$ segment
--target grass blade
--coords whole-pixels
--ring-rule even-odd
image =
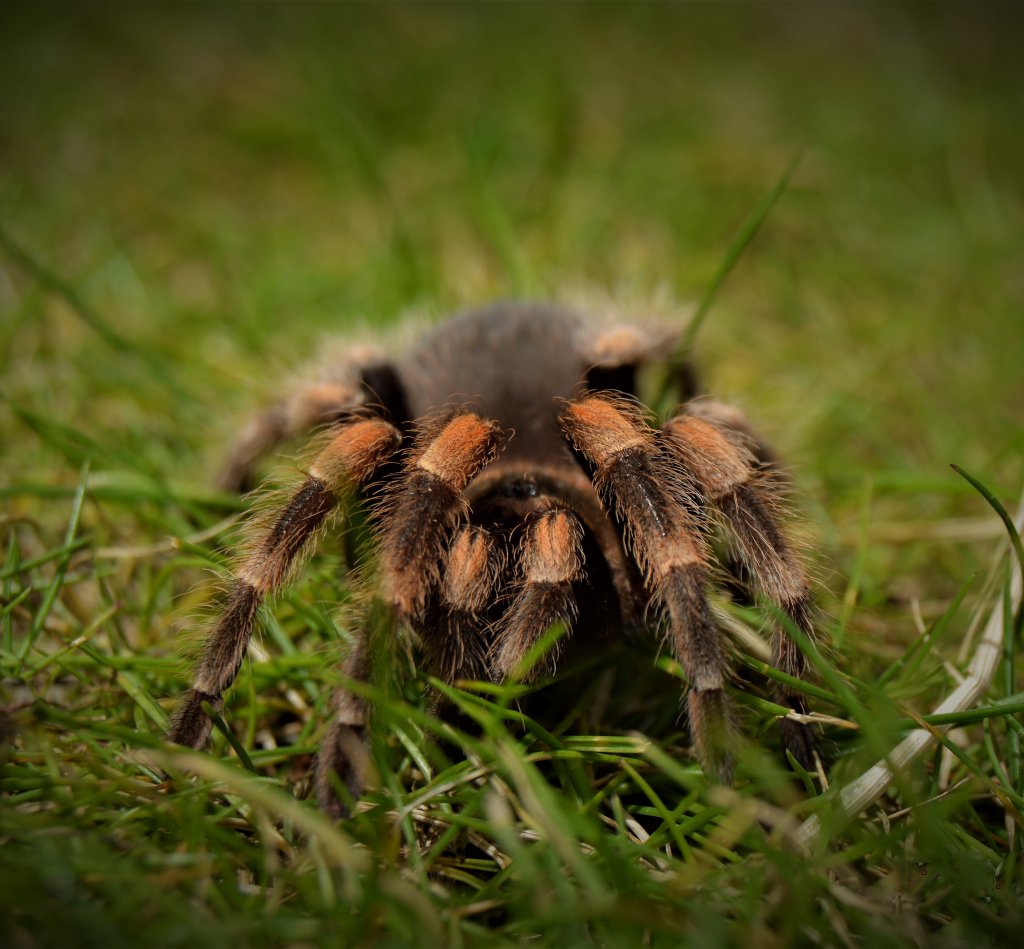
[[[661,405],[669,395],[674,379],[679,377],[691,353],[696,336],[707,317],[724,283],[786,189],[802,157],[802,149],[798,149],[788,162],[778,180],[750,212],[731,241],[721,262],[675,350],[669,357],[667,370],[654,397],[654,405]]]

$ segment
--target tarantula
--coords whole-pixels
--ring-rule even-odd
[[[813,636],[811,594],[800,560],[778,524],[773,468],[738,411],[707,400],[690,401],[662,427],[654,429],[636,395],[638,369],[671,351],[671,337],[627,324],[596,330],[574,312],[547,305],[499,304],[457,317],[426,334],[394,363],[364,351],[336,372],[263,413],[244,432],[221,479],[225,487],[242,488],[257,460],[283,439],[326,423],[328,437],[302,483],[269,519],[241,561],[220,618],[207,641],[191,687],[173,717],[169,739],[199,749],[212,731],[203,702],[219,710],[246,654],[261,601],[280,588],[342,497],[355,490],[367,498],[376,537],[380,597],[390,618],[413,629],[433,670],[445,680],[517,676],[530,649],[553,624],[562,622],[570,638],[616,637],[657,617],[689,680],[687,706],[696,755],[713,780],[732,782],[732,714],[726,692],[727,650],[705,595],[712,559],[707,530],[713,516],[724,525],[739,571],[807,636]],[[348,813],[338,793],[342,783],[356,799],[368,775],[368,702],[339,688],[314,778],[320,804],[332,816]],[[806,673],[804,656],[780,622],[771,636],[775,666],[793,677]],[[815,746],[806,724],[783,718],[783,743],[806,768],[812,765]],[[370,676],[366,644],[359,641],[346,658],[343,671],[356,681]],[[806,711],[799,692],[778,685],[776,698],[791,709]]]

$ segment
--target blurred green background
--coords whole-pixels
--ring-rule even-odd
[[[739,224],[800,147],[804,155],[787,193],[730,279],[697,345],[709,388],[744,405],[800,472],[816,503],[839,517],[871,478],[882,495],[896,489],[915,517],[946,512],[941,496],[957,490],[945,464],[957,460],[1012,496],[1021,477],[1022,227],[1021,19],[1010,4],[751,4],[505,4],[5,5],[3,16],[0,220],[6,237],[69,285],[106,329],[91,325],[9,254],[0,257],[4,394],[8,399],[124,446],[159,470],[194,480],[208,475],[210,460],[195,461],[328,335],[356,320],[389,325],[412,309],[433,316],[496,298],[605,296],[629,308],[693,304],[705,290]],[[69,478],[2,409],[6,478]]]
[[[238,506],[209,488],[226,438],[333,334],[442,315],[499,298],[593,299],[685,320],[707,289],[744,219],[801,149],[790,185],[731,274],[695,344],[707,388],[744,409],[792,469],[839,661],[868,677],[917,635],[915,616],[935,620],[972,575],[986,568],[1002,529],[978,495],[947,466],[956,461],[1013,506],[1024,478],[1024,19],[1015,3],[764,3],[656,4],[4,4],[0,11],[0,479],[6,547],[26,560],[60,546],[83,461],[92,466],[82,529],[101,569],[73,570],[52,612],[75,635],[109,604],[119,611],[112,652],[173,658],[175,633],[210,569],[200,562],[125,561],[123,552],[203,530]],[[42,686],[8,681],[8,709],[46,692]],[[124,683],[103,685],[105,707],[125,717]],[[166,707],[177,686],[164,669],[151,691]],[[67,688],[80,709],[96,699],[82,679]],[[17,634],[18,610],[4,611],[8,639]]]

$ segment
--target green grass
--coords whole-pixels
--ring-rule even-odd
[[[1003,599],[1014,552],[985,496],[948,466],[958,464],[1013,515],[1024,478],[1021,244],[1024,153],[1019,24],[1010,7],[785,5],[115,6],[5,6],[0,16],[0,354],[0,670],[0,931],[5,945],[586,945],[1007,944],[1023,925],[1020,606],[1006,604],[1000,667],[979,709],[928,719],[970,661],[976,628]],[[333,827],[304,796],[326,700],[351,617],[342,546],[332,539],[265,617],[259,650],[244,667],[208,754],[186,754],[160,742],[166,716],[187,680],[186,642],[226,575],[240,502],[209,487],[226,438],[329,336],[396,326],[502,297],[612,300],[627,313],[656,310],[682,321],[709,300],[694,346],[708,388],[745,409],[792,470],[823,616],[824,657],[808,696],[821,725],[830,788],[791,772],[779,755],[764,663],[739,657],[736,690],[747,736],[734,792],[707,786],[678,717],[679,668],[643,646],[532,689],[467,684],[449,695],[460,714],[438,719],[423,698],[429,684],[397,654],[376,699],[373,757],[381,778],[351,822]],[[835,805],[840,791],[924,717],[933,726],[958,725],[864,813],[845,820]],[[735,261],[736,236],[800,151],[789,185]],[[793,849],[795,828],[817,814],[825,832],[807,854]],[[733,620],[759,629],[767,615],[735,608]]]

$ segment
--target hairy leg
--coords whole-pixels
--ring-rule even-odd
[[[497,424],[468,411],[456,411],[437,416],[424,423],[394,487],[385,498],[378,512],[381,520],[380,549],[381,571],[385,597],[402,619],[414,619],[424,611],[429,594],[439,580],[445,548],[452,533],[466,515],[469,507],[464,491],[469,481],[496,456],[504,440]]]
[[[528,651],[555,622],[571,625],[577,613],[574,585],[583,578],[582,527],[579,518],[569,511],[555,508],[536,515],[527,524],[525,539],[518,554],[522,580],[509,611],[500,623],[492,651],[492,666],[497,679],[520,674],[520,667]]]
[[[266,595],[280,588],[307,549],[311,539],[334,508],[338,494],[365,483],[398,446],[401,437],[391,424],[378,419],[362,419],[346,425],[316,457],[305,480],[256,538],[238,569],[223,612],[206,642],[190,691],[184,696],[172,719],[168,740],[197,749],[205,745],[212,725],[201,705],[206,701],[219,710],[222,706],[222,696],[236,678],[250,641],[259,607]]]
[[[364,408],[400,427],[409,420],[404,387],[396,369],[387,360],[383,351],[371,346],[348,346],[343,357],[331,363],[329,372],[317,371],[314,379],[297,387],[284,398],[255,415],[242,430],[230,450],[217,479],[218,486],[227,491],[239,492],[250,489],[254,469],[258,461],[287,439],[307,436],[318,427],[340,423],[350,414]]]
[[[674,649],[690,680],[690,691],[687,698],[694,744],[706,772],[723,783],[731,783],[734,758],[732,746],[733,716],[724,688],[728,667],[725,650],[704,595],[707,572],[707,550],[701,524],[687,501],[693,490],[663,454],[656,437],[634,404],[611,396],[593,395],[569,403],[561,421],[568,438],[593,466],[595,486],[623,524],[627,544],[642,569],[653,596],[667,615]]]
[[[444,620],[460,634],[471,632],[460,623],[472,624],[488,601],[499,569],[491,538],[482,530],[464,526],[445,555],[451,533],[458,528],[469,507],[463,492],[470,479],[495,456],[502,440],[497,425],[469,412],[449,412],[425,421],[399,476],[378,509],[381,591],[374,607],[383,610],[391,634],[402,621],[422,630],[439,612],[429,608],[439,597],[453,607]],[[334,713],[318,760],[315,781],[318,798],[325,811],[338,818],[347,815],[347,806],[337,792],[343,785],[352,798],[359,797],[371,769],[367,746],[369,710],[366,701],[340,686],[333,696]],[[364,639],[345,661],[344,673],[366,682],[369,672]],[[447,658],[454,671],[467,658],[456,643]],[[463,642],[463,651],[473,646]]]
[[[428,664],[441,678],[450,684],[461,678],[483,678],[487,672],[486,657],[488,648],[487,623],[505,568],[506,559],[498,536],[481,526],[467,526],[458,532],[447,554],[436,601],[418,625]]]
[[[302,387],[287,398],[261,411],[247,423],[230,449],[226,460],[217,477],[217,486],[226,491],[241,492],[249,489],[254,467],[258,461],[285,440],[308,433],[318,426],[334,421],[345,411],[355,408],[361,402],[361,393],[358,386],[342,382],[320,382]]]
[[[727,425],[711,416],[682,414],[668,422],[664,427],[668,442],[710,503],[721,512],[731,535],[734,552],[761,593],[773,601],[795,627],[810,639],[814,636],[811,593],[801,560],[780,526],[778,490],[775,476],[761,468],[738,432],[744,430],[736,425]],[[807,673],[806,659],[782,624],[775,625],[772,640],[774,664],[791,677],[802,678]],[[805,769],[814,767],[814,740],[808,725],[785,719],[781,722],[784,744]],[[801,713],[807,710],[802,694],[785,686],[777,686],[776,694],[780,702]]]
[[[373,768],[368,745],[369,703],[343,686],[337,686],[331,698],[332,717],[321,745],[314,772],[314,788],[318,803],[322,810],[337,821],[346,818],[350,815],[350,801],[356,801],[373,777]],[[365,638],[361,638],[353,645],[342,666],[342,674],[348,678],[366,682],[369,678]]]

